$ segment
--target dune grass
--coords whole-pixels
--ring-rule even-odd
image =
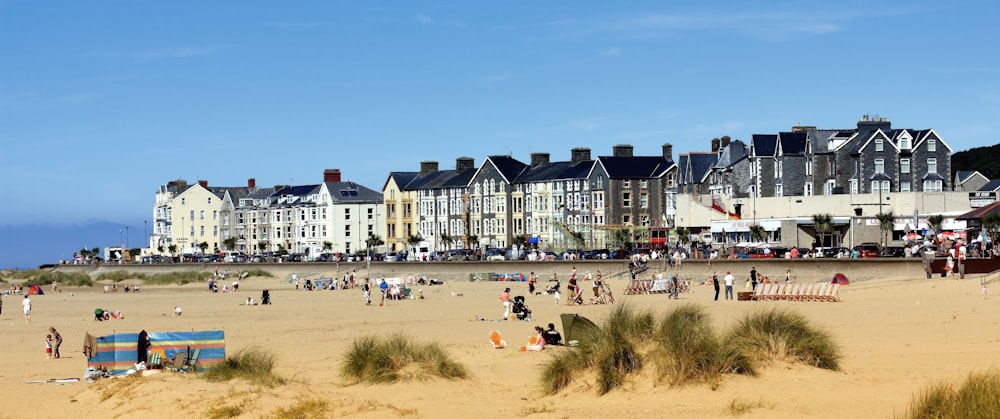
[[[957,387],[950,383],[940,383],[923,390],[914,400],[904,417],[915,419],[948,418],[993,418],[1000,417],[1000,371],[992,370],[987,372],[970,374],[962,384]]]
[[[729,331],[723,341],[725,346],[736,348],[747,357],[762,363],[784,360],[803,363],[815,367],[837,371],[842,354],[839,347],[828,333],[811,326],[806,318],[800,314],[778,309],[770,309],[751,314],[737,322]]]
[[[61,286],[84,287],[94,286],[94,282],[88,275],[81,273],[69,273],[45,270],[36,270],[4,271],[0,274],[0,280],[7,283],[19,282],[24,285],[36,284],[41,285],[47,285],[55,282]]]
[[[733,400],[728,407],[728,414],[734,416],[738,416],[749,413],[757,409],[774,409],[774,404],[760,400],[753,402],[738,400]]]
[[[119,271],[114,271],[102,273],[96,277],[96,281],[111,281],[116,283],[128,280],[144,280],[146,277],[146,275],[141,273],[135,273],[127,271],[121,270],[117,270]]]
[[[598,394],[602,395],[624,384],[628,375],[640,371],[645,363],[653,362],[661,379],[665,379],[673,386],[701,383],[707,383],[715,390],[727,374],[754,375],[760,366],[779,358],[833,370],[839,369],[840,350],[828,334],[810,326],[803,316],[789,312],[773,310],[749,315],[720,337],[713,328],[710,317],[701,306],[689,304],[676,307],[657,321],[649,311],[636,312],[624,303],[614,307],[608,317],[593,330],[582,335],[576,348],[556,352],[543,367],[540,379],[541,390],[550,395],[555,394],[569,386],[575,379],[586,374],[593,374]]]
[[[754,370],[748,358],[735,347],[723,345],[712,326],[710,317],[702,307],[692,304],[686,304],[675,309],[664,316],[654,334],[655,345],[651,353],[656,361],[660,377],[665,378],[673,386],[702,382],[709,383],[714,390],[720,383],[723,374],[731,373],[742,374],[753,374]]]
[[[277,409],[271,413],[268,417],[279,419],[320,419],[335,416],[330,413],[331,407],[329,402],[325,400],[312,398],[301,398],[294,404],[290,406]]]
[[[232,380],[238,378],[252,383],[269,387],[285,384],[289,380],[274,373],[275,357],[272,353],[258,346],[252,346],[240,350],[235,355],[228,357],[222,362],[206,370],[201,376],[206,380],[215,382]]]
[[[422,380],[434,377],[453,379],[467,378],[468,372],[465,366],[451,359],[441,346],[435,343],[419,344],[410,337],[397,332],[385,338],[369,335],[357,338],[344,356],[340,376],[353,383],[365,382],[374,384],[389,383],[407,380]]]

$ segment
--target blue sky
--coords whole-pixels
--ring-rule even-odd
[[[568,160],[571,147],[590,147],[595,155],[607,155],[614,144],[633,144],[637,154],[658,154],[662,143],[674,143],[674,154],[708,150],[710,138],[728,135],[735,139],[785,130],[798,123],[826,128],[851,128],[864,113],[890,117],[895,127],[935,128],[956,151],[998,143],[1000,122],[1000,56],[997,52],[999,6],[996,2],[728,1],[700,2],[587,2],[571,1],[455,2],[16,1],[0,0],[0,197],[0,226],[75,225],[99,222],[127,226],[139,241],[144,220],[150,219],[156,186],[178,178],[224,186],[244,185],[253,176],[259,185],[319,183],[325,168],[340,168],[346,178],[379,190],[390,170],[418,170],[420,160],[439,160],[443,169],[453,168],[455,157],[509,154],[526,162],[531,152],[550,152],[553,160]],[[53,244],[52,254],[83,246]]]

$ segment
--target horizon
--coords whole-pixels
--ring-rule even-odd
[[[753,134],[786,131],[796,124],[829,129],[851,129],[862,115],[889,117],[895,128],[934,129],[955,152],[997,144],[1000,125],[1000,57],[986,53],[1000,34],[994,22],[1000,5],[991,3],[892,2],[873,7],[868,3],[725,2],[693,5],[585,2],[443,3],[212,2],[134,3],[21,2],[0,0],[0,137],[4,139],[6,163],[0,167],[0,194],[7,198],[0,215],[9,231],[41,225],[72,226],[107,223],[72,246],[63,241],[42,252],[114,240],[127,225],[132,244],[151,215],[156,188],[174,179],[207,180],[210,185],[239,186],[254,177],[260,186],[319,184],[324,169],[340,169],[345,179],[379,191],[390,171],[417,171],[422,160],[438,161],[445,170],[459,157],[473,157],[478,167],[487,155],[510,155],[527,162],[531,152],[548,152],[554,161],[567,160],[572,147],[589,147],[594,155],[607,155],[615,144],[632,144],[637,155],[658,155],[660,144],[672,143],[676,154],[709,150],[711,138],[726,136],[747,142]],[[0,266],[19,263],[3,259],[23,250],[23,236],[7,236],[0,247]]]

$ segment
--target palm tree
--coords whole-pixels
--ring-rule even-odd
[[[627,228],[622,228],[613,230],[612,238],[612,242],[616,247],[627,250],[631,250],[632,236],[631,229]]]
[[[258,251],[263,252],[269,250],[269,245],[268,241],[259,241],[258,244]]]
[[[820,214],[814,214],[812,217],[814,229],[815,229],[819,240],[819,247],[828,247],[824,237],[832,231],[832,215],[825,213]]]
[[[236,243],[237,241],[235,237],[230,237],[222,241],[224,247],[228,250],[233,251],[231,250],[235,250]]]
[[[423,241],[423,239],[419,234],[417,235],[411,235],[407,238],[407,242],[410,246],[413,251],[413,255],[415,256],[416,252],[416,248],[419,243]]]
[[[378,248],[380,246],[384,244],[384,240],[380,236],[373,234],[369,234],[368,240],[367,238],[366,243],[369,249],[369,254],[372,247]]]
[[[944,217],[939,214],[934,215],[930,215],[927,219],[928,224],[932,231],[935,238],[936,238],[938,233],[940,232],[943,224]]]
[[[682,245],[686,245],[690,240],[690,232],[688,228],[684,227],[678,227],[675,231],[678,237],[678,242]]]
[[[322,244],[322,251],[325,253],[332,251],[333,245],[333,243],[329,241],[324,241]]]
[[[454,237],[445,232],[444,232],[439,235],[440,239],[440,241],[445,248],[442,250],[446,251],[450,249],[452,244],[454,240]]]
[[[876,214],[876,218],[880,224],[880,229],[883,234],[883,247],[889,242],[888,234],[893,230],[893,223],[895,219],[894,213],[892,211],[888,211],[888,212]]]
[[[206,249],[209,247],[208,243],[204,241],[197,245],[199,249],[200,249],[202,254],[205,254]]]
[[[762,242],[767,238],[767,234],[766,230],[762,226],[758,224],[754,224],[749,227],[750,232],[751,240],[755,242]]]
[[[172,257],[175,256],[176,256],[177,249],[177,245],[175,244],[170,244],[167,249]]]

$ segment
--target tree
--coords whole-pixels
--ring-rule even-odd
[[[678,243],[682,245],[687,245],[690,241],[690,232],[688,228],[684,227],[677,227],[675,231],[678,237]]]
[[[764,242],[767,236],[767,233],[763,226],[758,224],[754,224],[749,227],[750,232],[751,240],[755,242]]]
[[[928,224],[931,229],[934,236],[936,238],[938,233],[940,232],[943,224],[944,217],[939,214],[934,215],[930,215],[927,219]]]
[[[168,250],[171,255],[171,256],[175,256],[177,251],[177,245],[175,244],[171,244],[168,246]]]
[[[278,247],[277,254],[281,256],[284,256],[288,254],[288,252],[283,244],[280,243],[276,246]]]
[[[199,249],[200,249],[202,254],[205,254],[206,249],[210,246],[209,245],[208,243],[203,241],[197,245]]]
[[[895,216],[891,210],[887,212],[881,213],[876,214],[876,218],[880,224],[880,229],[883,235],[883,246],[887,244],[889,240],[888,234],[893,230],[893,223],[895,219]]]
[[[818,242],[820,247],[828,247],[825,239],[826,235],[832,232],[833,225],[832,224],[832,215],[825,213],[820,214],[815,214],[812,216],[813,226],[818,236]]]
[[[322,251],[324,252],[328,252],[332,251],[333,247],[333,243],[329,241],[324,241],[322,244]]]
[[[513,244],[519,248],[520,249],[522,249],[526,247],[527,243],[527,241],[523,235],[518,235],[513,238]]]
[[[1000,240],[1000,214],[992,213],[985,216],[981,219],[982,228],[992,243],[996,246],[997,241]]]
[[[235,250],[236,245],[237,241],[235,237],[230,237],[228,238],[223,240],[223,245],[225,249],[231,251]]]
[[[454,241],[454,237],[453,237],[447,233],[443,232],[438,236],[440,237],[440,241],[444,247],[445,248],[442,250],[448,251],[451,247],[451,245]]]
[[[417,235],[410,235],[407,239],[407,243],[413,251],[412,254],[414,257],[416,254],[416,248],[419,243],[423,241],[423,239],[419,234]]]
[[[379,236],[371,233],[366,241],[366,245],[367,245],[370,252],[370,248],[380,246],[384,244],[384,240]]]

